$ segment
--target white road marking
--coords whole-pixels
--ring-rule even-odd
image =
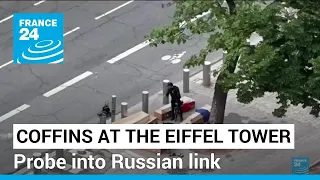
[[[7,17],[1,20],[0,19],[0,24],[12,18],[14,16],[12,15],[11,15]]]
[[[25,110],[31,106],[29,105],[26,104],[22,105],[19,107],[7,113],[0,117],[0,122],[2,122],[11,117],[19,113],[20,112],[24,111]]]
[[[171,62],[171,64],[176,64],[182,61],[181,60],[180,58],[187,52],[185,51],[181,52],[183,53],[177,54],[173,54],[172,56],[170,55],[166,55],[161,58],[161,60],[165,61],[170,60]]]
[[[166,55],[162,57],[161,60],[166,61],[170,59],[171,59],[172,56],[170,55]]]
[[[200,15],[198,15],[194,18],[189,21],[192,22],[193,22],[197,20],[198,19],[210,14],[211,13],[210,9],[209,11],[204,12]],[[187,23],[188,22],[184,21],[179,24],[180,28],[185,26]]]
[[[10,61],[0,66],[0,69],[14,62],[13,61],[13,60]]]
[[[171,64],[177,64],[182,61],[181,60],[181,59],[175,59],[171,61]]]
[[[129,1],[111,10],[95,18],[95,20],[97,20],[105,16],[110,14],[123,7],[133,2],[134,2],[134,0],[130,0],[132,1]]]
[[[150,44],[150,41],[145,41],[128,50],[107,61],[108,63],[112,64],[122,59],[139,50],[142,49]],[[208,12],[205,12],[200,15],[198,15],[194,18],[189,21],[192,22],[193,22],[198,19],[203,17],[211,13],[211,11],[206,11]],[[186,25],[186,22],[183,22],[179,24],[180,28]],[[183,52],[182,56],[184,54]]]
[[[64,36],[66,36],[72,33],[73,32],[74,32],[80,29],[80,27],[79,27],[72,29],[72,30],[65,33]],[[14,62],[13,61],[13,60],[10,61],[2,65],[0,65],[0,69]]]
[[[112,64],[124,58],[137,51],[149,45],[151,43],[148,41],[144,41],[144,42],[139,44],[128,50],[122,53],[111,59],[107,61],[108,63]]]
[[[1,20],[0,19],[0,24],[14,17],[12,16],[14,15],[11,15],[7,17]],[[40,1],[34,4],[34,6],[40,5],[41,4],[46,1],[44,0],[42,1]]]
[[[88,71],[74,78],[59,86],[49,91],[44,94],[43,95],[43,96],[48,97],[49,97],[59,92],[76,83],[83,79],[84,79],[89,76],[93,74],[92,72]]]
[[[182,58],[186,52],[186,51],[181,52],[183,53],[178,54],[174,54],[173,57],[177,59]]]
[[[45,0],[41,0],[43,1],[40,1],[34,4],[34,6],[37,6],[45,2]]]
[[[66,36],[80,29],[80,27],[77,27],[65,33],[63,36]]]

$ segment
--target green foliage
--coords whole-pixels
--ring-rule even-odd
[[[276,116],[284,116],[287,108],[291,105],[297,105],[301,104],[305,107],[311,107],[310,114],[317,116],[319,115],[320,107],[318,100],[320,100],[320,9],[320,4],[318,0],[278,0],[266,5],[263,1],[245,0],[228,0],[228,2],[233,1],[236,5],[236,14],[230,15],[228,5],[222,0],[198,1],[196,0],[177,0],[173,23],[168,26],[153,30],[147,38],[151,40],[153,45],[169,43],[186,43],[193,34],[209,34],[210,36],[207,40],[207,46],[189,59],[184,66],[189,67],[198,66],[204,63],[208,54],[219,49],[228,50],[227,60],[219,72],[225,76],[220,82],[226,90],[233,89],[237,89],[237,97],[239,102],[245,103],[249,103],[255,98],[262,97],[265,92],[272,92],[277,94],[277,98],[280,105],[273,113]],[[256,45],[250,45],[247,41],[254,32],[263,37],[263,41]],[[190,23],[191,19],[207,11],[211,11],[208,15]],[[291,7],[297,9],[296,14],[286,11],[284,7]],[[231,73],[228,69],[233,64],[237,64],[237,71]]]

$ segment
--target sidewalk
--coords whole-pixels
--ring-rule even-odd
[[[320,133],[319,129],[320,125],[320,118],[316,119],[309,115],[307,111],[299,107],[290,108],[286,118],[276,118],[271,113],[276,106],[275,99],[273,94],[268,94],[264,97],[256,100],[248,105],[244,105],[238,102],[237,103],[235,91],[230,91],[228,97],[225,118],[225,123],[236,124],[243,124],[270,123],[274,124],[283,123],[292,123],[296,124],[295,132],[296,140],[295,138],[296,150],[260,150],[234,151],[225,153],[218,151],[216,153],[220,154],[222,170],[208,171],[202,172],[189,170],[185,173],[191,174],[196,173],[238,174],[237,173],[241,174],[245,173],[252,174],[291,174],[291,158],[299,156],[310,158],[310,163],[314,163],[320,159]],[[208,88],[202,86],[202,72],[201,72],[190,78],[190,93],[185,93],[181,96],[187,96],[196,100],[196,109],[206,104],[211,105],[213,90],[214,79],[212,79],[212,86]],[[159,92],[149,98],[149,113],[152,114],[152,112],[162,106],[162,92]],[[142,106],[140,103],[128,109],[129,114],[140,111]],[[181,82],[175,83],[182,90],[182,80]],[[182,153],[186,154],[191,151],[183,150]]]

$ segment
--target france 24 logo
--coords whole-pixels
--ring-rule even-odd
[[[305,174],[309,174],[310,165],[309,164],[309,158],[301,157],[296,157],[292,158],[292,173],[294,174],[298,174],[296,175],[301,174],[299,175]]]
[[[51,13],[18,13],[13,15],[13,36],[14,40],[13,55],[13,60],[15,64],[62,64],[64,60],[64,40],[63,36],[64,30],[64,19],[63,14]]]

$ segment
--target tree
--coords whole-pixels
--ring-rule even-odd
[[[227,51],[226,61],[216,74],[217,78],[214,90],[210,121],[212,123],[223,123],[228,90],[237,89],[237,100],[242,103],[249,103],[255,98],[262,97],[267,92],[276,93],[279,106],[273,111],[273,115],[280,117],[285,116],[288,107],[301,104],[303,108],[310,107],[310,113],[318,118],[320,108],[318,99],[320,98],[320,17],[318,0],[277,0],[268,2],[249,0],[212,0],[208,1],[188,0],[178,0],[174,2],[176,7],[172,24],[168,26],[154,29],[147,37],[153,45],[169,43],[186,43],[194,34],[209,34],[206,47],[193,56],[185,63],[186,67],[198,66],[203,64],[208,54],[219,49]],[[251,44],[247,40],[254,32],[264,39],[257,44]],[[204,12],[209,12],[206,16],[195,21],[189,20]]]

